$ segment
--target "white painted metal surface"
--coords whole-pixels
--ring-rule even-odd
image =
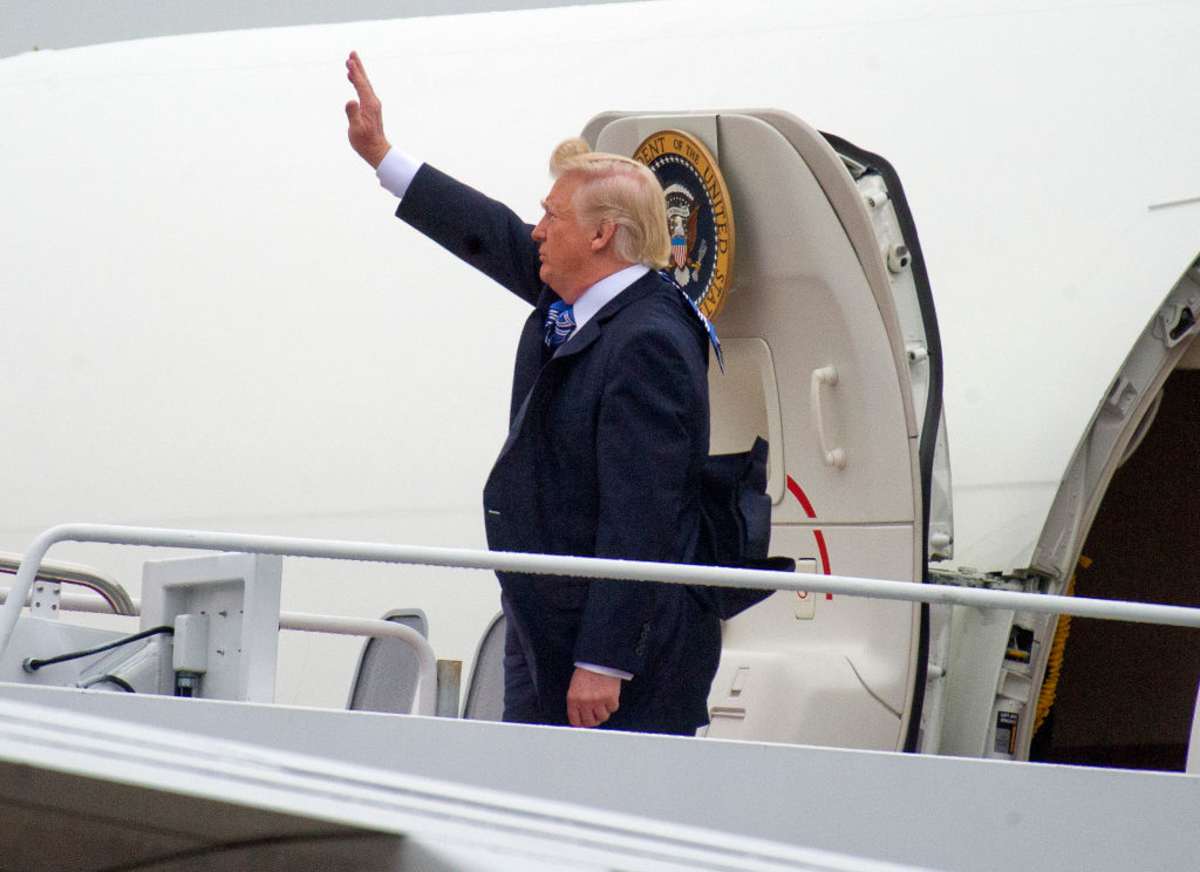
[[[274,556],[239,554],[222,554],[146,562],[143,573],[140,629],[174,625],[177,636],[181,631],[176,618],[189,614],[205,618],[203,649],[210,653],[203,679],[204,695],[215,698],[269,702],[274,700],[282,571],[282,560]],[[175,646],[186,640],[174,639]]]
[[[48,8],[37,0],[9,0],[0,12],[0,57],[31,51],[42,51],[167,35],[259,28],[519,9],[533,9],[561,5],[583,5],[579,0],[313,0],[299,6],[286,0],[266,0],[247,5],[236,0],[214,0],[201,5],[186,3],[163,4],[157,0],[115,0],[105,4],[105,15],[78,15],[78,7],[66,6]],[[586,2],[610,2],[614,0],[582,0]]]
[[[0,703],[0,769],[28,767],[69,776],[95,796],[97,786],[121,785],[140,789],[165,807],[187,808],[187,800],[214,800],[229,809],[227,831],[238,831],[237,809],[265,810],[299,821],[320,822],[403,837],[407,845],[396,863],[385,868],[400,870],[644,870],[650,872],[811,870],[815,872],[897,872],[916,868],[669,822],[405,774],[399,771],[277,749],[269,742],[254,744],[207,737],[195,731],[179,732],[5,700]],[[29,871],[62,867],[52,844],[27,852]],[[113,830],[136,830],[141,822],[111,807],[85,809],[111,822]],[[69,797],[52,797],[36,792],[17,801],[60,808],[76,805]],[[109,860],[100,849],[74,866],[81,872],[102,869]],[[221,868],[219,850],[228,839],[219,832],[206,834],[218,865],[200,868]],[[277,729],[290,715],[303,722],[304,712],[273,711]],[[196,831],[183,820],[174,821],[180,834]],[[290,724],[287,735],[304,734],[297,724]],[[440,754],[454,755],[458,750],[443,744]],[[375,751],[395,745],[389,736]],[[203,861],[203,843],[191,851]],[[279,822],[280,835],[296,829]]]
[[[346,764],[490,789],[704,829],[722,846],[736,845],[727,832],[800,846],[962,872],[999,872],[1016,868],[1037,872],[1085,869],[1094,872],[1173,872],[1191,868],[1200,850],[1200,831],[1193,825],[1200,802],[1200,776],[1156,773],[643,735],[215,702],[128,696],[0,685],[0,698],[259,745],[302,756],[318,752],[334,770]],[[280,733],[277,725],[286,721],[295,727]]]
[[[723,656],[710,700],[726,693],[736,669],[751,669],[740,707],[748,710],[737,732],[729,720],[720,724],[719,736],[893,750],[903,744],[901,723],[910,690],[908,680],[914,642],[912,602],[827,594],[825,579],[853,574],[835,567],[835,576],[825,576],[812,530],[802,525],[778,525],[772,530],[772,553],[807,559],[809,575],[794,579],[805,589],[780,592],[726,624],[723,631]],[[897,583],[896,554],[909,554],[913,531],[905,526],[836,526],[822,529],[827,547],[843,555],[853,553],[854,576],[876,579],[883,588]]]
[[[845,449],[839,447],[832,447],[833,441],[828,435],[822,410],[823,406],[821,390],[824,385],[834,389],[838,383],[837,367],[827,366],[814,369],[811,376],[810,399],[811,413],[819,439],[818,439],[825,463],[838,469],[844,469],[847,462]]]
[[[386,620],[289,612],[280,612],[278,620],[278,629],[283,630],[362,637],[391,638],[401,641],[414,651],[418,661],[418,681],[412,702],[412,713],[420,715],[434,715],[436,708],[437,682],[437,660],[433,649],[425,637],[404,624]],[[111,603],[97,597],[67,594],[60,599],[60,611],[88,612],[106,614],[112,609]],[[140,615],[141,603],[131,599],[129,616]],[[10,591],[0,587],[0,603],[7,601]]]

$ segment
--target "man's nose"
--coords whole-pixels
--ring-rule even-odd
[[[537,225],[535,225],[531,233],[533,240],[540,243],[545,237],[543,226],[543,222],[539,221]]]

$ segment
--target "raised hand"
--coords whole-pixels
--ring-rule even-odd
[[[358,99],[346,102],[345,110],[349,122],[348,137],[351,145],[357,153],[373,167],[377,168],[391,146],[383,132],[382,105],[370,83],[361,60],[355,52],[351,52],[346,62],[349,80],[356,90]]]

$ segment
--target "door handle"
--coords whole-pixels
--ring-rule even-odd
[[[830,447],[830,441],[826,435],[822,411],[821,392],[822,385],[833,387],[838,384],[838,373],[833,365],[816,369],[812,372],[810,395],[810,405],[811,413],[817,433],[820,447],[825,463],[838,469],[844,469],[847,462],[845,450],[839,446]]]

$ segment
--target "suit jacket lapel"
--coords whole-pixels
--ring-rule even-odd
[[[599,312],[592,318],[574,335],[567,341],[557,347],[550,361],[558,360],[578,354],[591,346],[600,335]]]
[[[605,323],[610,320],[623,308],[653,293],[662,280],[655,272],[651,271],[618,294],[606,304],[568,341],[558,347],[552,359],[556,360],[578,354],[590,347],[599,337]]]
[[[498,461],[510,450],[522,427],[533,399],[543,385],[551,368],[558,366],[558,361],[581,353],[589,348],[599,339],[604,324],[615,316],[621,309],[653,293],[663,280],[656,272],[651,271],[617,295],[603,307],[571,338],[556,349],[554,354],[541,369],[513,419],[505,442],[498,457]],[[560,298],[545,288],[538,302],[538,310],[548,309],[550,303]]]

